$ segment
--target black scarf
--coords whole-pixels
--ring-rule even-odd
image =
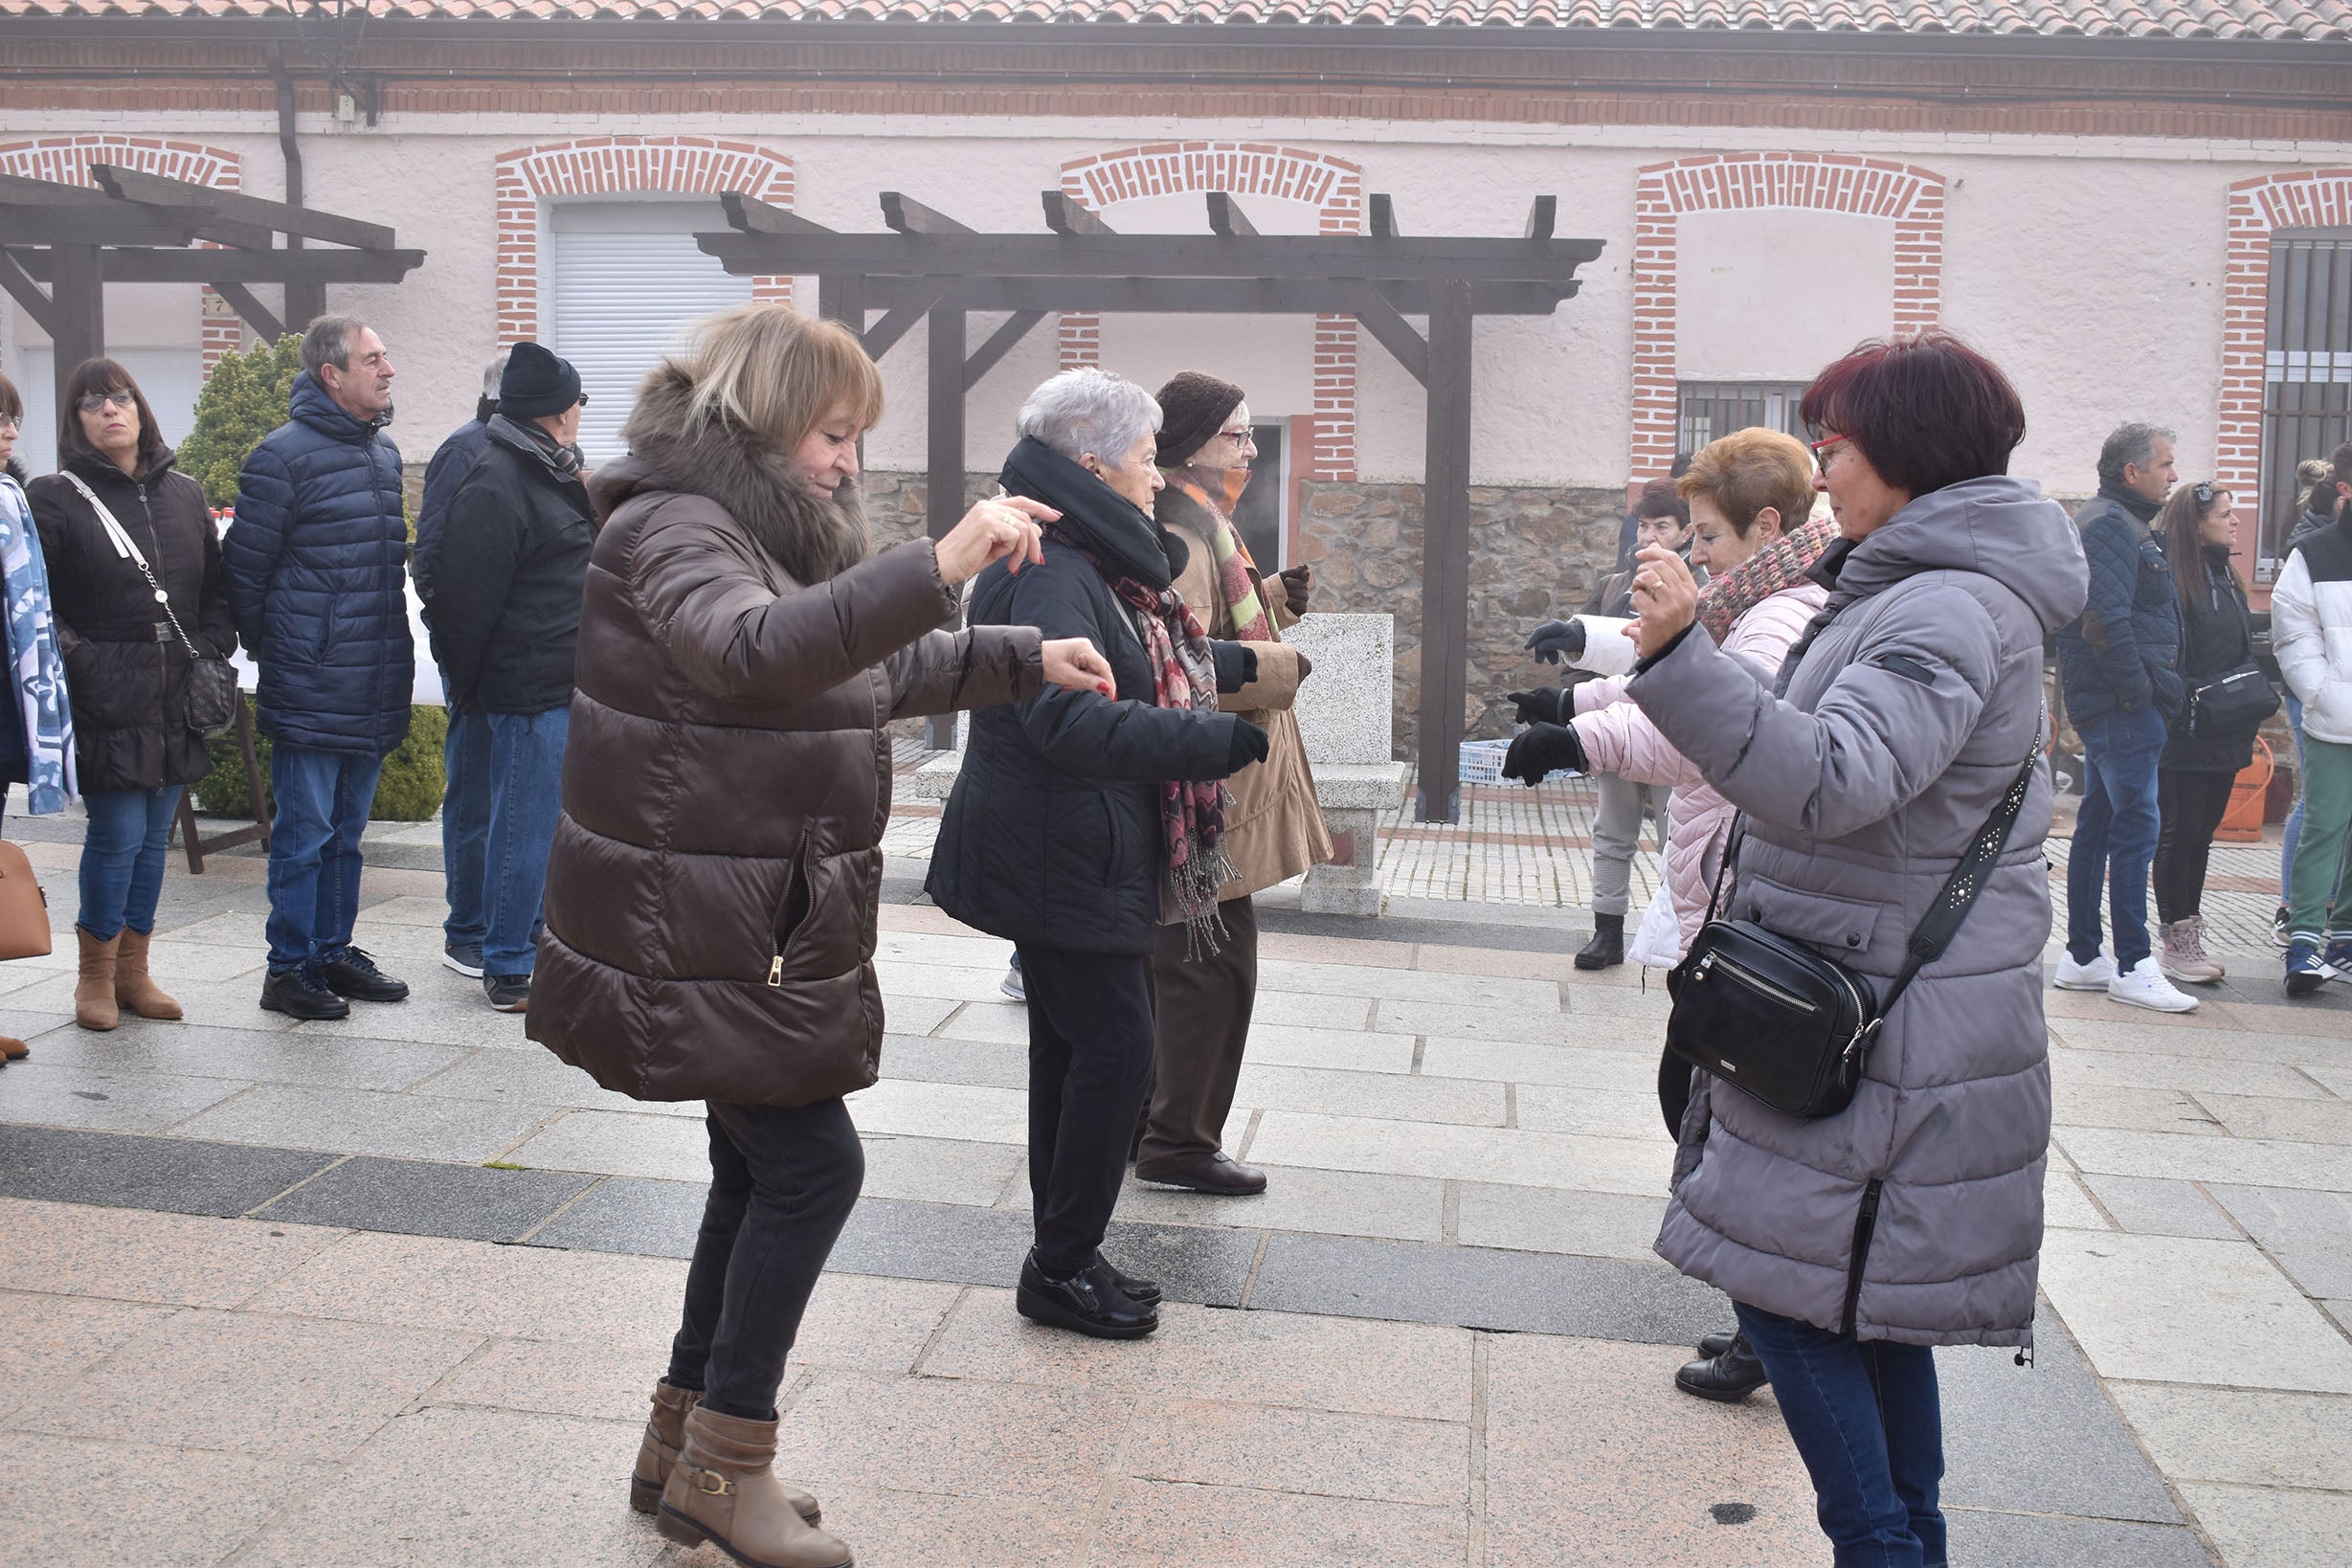
[[[515,421],[503,414],[493,415],[488,425],[489,436],[511,448],[536,458],[560,479],[575,480],[583,468],[583,459],[578,446],[561,443],[537,421]]]

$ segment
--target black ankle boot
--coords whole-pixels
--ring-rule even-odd
[[[1596,971],[1622,965],[1624,960],[1624,916],[1615,914],[1595,914],[1596,930],[1593,939],[1575,956],[1574,963],[1578,970]]]
[[[1738,1402],[1770,1380],[1743,1335],[1735,1337],[1729,1349],[1715,1356],[1687,1363],[1675,1375],[1675,1385],[1684,1392],[1697,1397],[1723,1402]]]

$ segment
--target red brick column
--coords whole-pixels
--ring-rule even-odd
[[[1318,232],[1329,235],[1361,233],[1363,201],[1360,166],[1310,149],[1241,142],[1187,141],[1134,146],[1064,164],[1062,190],[1095,211],[1126,198],[1219,190],[1238,196],[1256,194],[1313,203],[1319,211]],[[1358,359],[1357,324],[1352,315],[1318,315],[1315,323],[1310,443],[1300,456],[1300,478],[1351,482],[1355,479]],[[1062,369],[1100,362],[1100,317],[1090,313],[1064,313],[1059,325]]]
[[[498,334],[501,345],[537,339],[540,328],[539,197],[630,191],[718,192],[740,190],[775,206],[789,208],[794,204],[794,167],[783,154],[751,144],[712,138],[616,135],[578,139],[514,149],[496,158],[499,234],[497,274]],[[754,298],[791,301],[790,277],[763,275],[753,279]]]

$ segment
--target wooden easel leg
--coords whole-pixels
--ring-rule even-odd
[[[272,807],[265,779],[259,767],[249,707],[240,696],[235,714],[235,729],[239,750],[244,763],[259,842],[264,850],[268,850]]]
[[[198,825],[189,792],[183,789],[177,809],[177,821],[189,868],[191,875],[202,875],[204,870],[202,846]]]

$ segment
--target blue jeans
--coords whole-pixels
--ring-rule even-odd
[[[534,714],[489,714],[486,720],[491,736],[491,784],[483,901],[488,923],[482,958],[485,975],[526,975],[532,973],[536,932],[541,914],[548,861],[560,805],[560,782],[570,714],[568,706]]]
[[[487,920],[483,898],[486,849],[491,815],[491,726],[487,714],[450,710],[444,748],[446,784],[442,812],[442,839],[448,916],[444,926],[446,946],[477,949],[486,941]]]
[[[2304,818],[2303,784],[2305,775],[2304,739],[2302,726],[2303,704],[2290,692],[2284,697],[2286,714],[2296,745],[2296,796],[2283,826],[2280,879],[2281,888],[2279,903],[2283,907],[2291,904],[2293,869]]]
[[[110,940],[126,926],[140,934],[151,933],[165,868],[169,837],[182,790],[177,786],[149,790],[89,792],[83,797],[89,820],[79,865],[79,927],[100,942]]]
[[[1938,1568],[1947,1562],[1945,1522],[1938,1499],[1944,1469],[1938,1384],[1932,1352],[1928,1347],[1847,1339],[1817,1327],[1735,1302],[1737,1322],[1770,1378],[1772,1390],[1816,1490],[1818,1522],[1832,1545],[1835,1568]]]
[[[360,847],[383,757],[279,744],[273,747],[270,782],[274,797],[268,884],[271,910],[266,928],[271,970],[280,971],[338,956],[350,943],[357,913],[363,864]]]
[[[2157,768],[2168,733],[2162,713],[2150,706],[2131,714],[2119,711],[2076,727],[2085,748],[2085,789],[2068,861],[2069,954],[2078,963],[2089,963],[2102,949],[2101,894],[2107,893],[2112,916],[2115,964],[2118,974],[2129,971],[2151,954],[2147,914],[2149,876],[2161,831]]]

